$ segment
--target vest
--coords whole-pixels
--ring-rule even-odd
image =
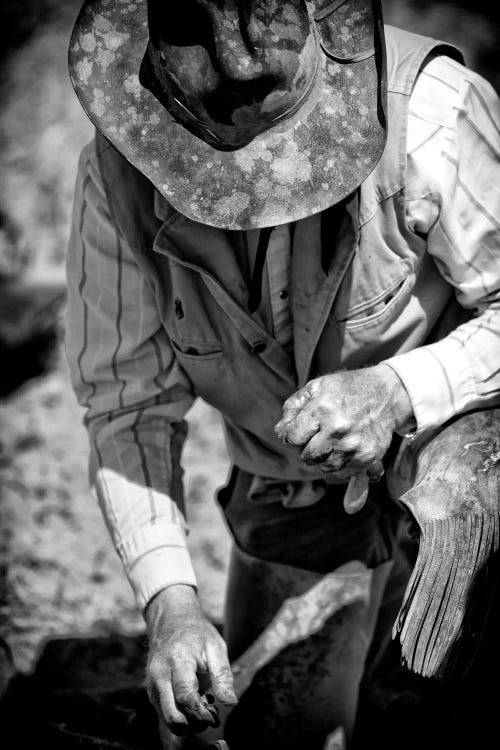
[[[445,335],[457,324],[452,291],[426,252],[426,242],[407,228],[405,214],[406,136],[409,98],[421,67],[430,53],[442,53],[462,61],[458,51],[434,40],[386,26],[388,82],[388,135],[385,150],[377,167],[346,205],[352,221],[348,232],[329,246],[326,233],[312,232],[313,218],[296,222],[293,238],[291,297],[294,333],[294,352],[292,358],[247,310],[248,288],[236,258],[248,242],[256,241],[255,232],[228,231],[196,223],[176,211],[157,193],[151,183],[131,165],[98,133],[96,147],[110,212],[118,234],[131,246],[142,273],[149,279],[156,298],[159,314],[177,359],[193,385],[194,392],[220,411],[224,422],[228,450],[233,463],[250,473],[278,479],[307,480],[318,478],[318,468],[303,466],[295,449],[281,444],[274,434],[274,426],[280,418],[283,401],[312,377],[336,370],[371,365]],[[432,316],[423,313],[419,300],[428,294],[436,301]]]

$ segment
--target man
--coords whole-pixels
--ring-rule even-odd
[[[401,603],[410,568],[401,547],[402,523],[398,497],[412,510],[421,530],[419,559],[397,625],[405,660],[417,673],[435,675],[464,666],[458,633],[470,631],[469,602],[479,573],[498,544],[495,423],[500,381],[498,361],[499,301],[497,158],[500,151],[498,101],[488,84],[461,65],[458,51],[426,38],[384,27],[378,2],[184,0],[180,5],[152,0],[146,6],[114,0],[90,0],[79,15],[69,50],[74,87],[99,133],[81,156],[69,257],[68,348],[75,390],[84,407],[92,445],[91,476],[112,536],[145,616],[150,636],[147,684],[160,716],[178,735],[213,723],[213,711],[200,692],[199,677],[222,704],[236,704],[230,663],[255,641],[286,598],[304,593],[325,575],[370,583],[370,603],[356,602],[329,619],[320,632],[282,652],[258,674],[230,716],[225,731],[231,747],[320,747],[336,726],[352,737],[360,686],[380,662]],[[228,588],[224,641],[201,613],[186,545],[179,457],[186,430],[182,418],[198,395],[221,411],[234,470],[219,500],[235,541]]]

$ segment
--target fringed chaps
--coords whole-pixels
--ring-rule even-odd
[[[436,434],[404,447],[399,458],[400,470],[413,473],[412,487],[399,498],[413,515],[421,532],[418,556],[393,633],[400,640],[403,660],[410,669],[424,676],[455,679],[463,676],[470,665],[478,644],[497,582],[499,566],[497,558],[499,545],[500,409],[470,413],[453,421]]]

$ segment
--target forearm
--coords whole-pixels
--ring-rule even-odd
[[[155,415],[139,412],[127,414],[98,426],[90,425],[92,451],[91,455],[90,478],[98,498],[107,526],[135,593],[141,610],[160,591],[174,584],[197,585],[186,542],[187,529],[183,512],[182,482],[179,455],[185,434],[183,425]]]
[[[439,426],[457,414],[476,408],[486,408],[500,402],[500,309],[495,305],[481,315],[462,325],[438,342],[389,359],[384,362],[393,368],[403,383],[408,393],[419,432]]]

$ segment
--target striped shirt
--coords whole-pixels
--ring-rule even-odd
[[[171,500],[168,488],[181,481],[176,437],[172,424],[181,420],[196,396],[177,363],[159,319],[149,280],[139,273],[129,246],[114,233],[92,143],[83,150],[76,187],[73,224],[68,257],[68,289],[67,348],[75,392],[85,408],[92,449],[90,475],[115,544],[142,608],[160,589],[175,583],[196,584],[186,545],[186,527],[182,510]],[[406,211],[409,228],[427,240],[427,249],[464,307],[478,314],[442,340],[386,360],[399,375],[409,393],[419,431],[438,425],[464,409],[491,404],[491,397],[500,392],[500,169],[500,104],[491,87],[482,78],[445,57],[435,57],[420,74],[411,97],[408,126]],[[282,346],[293,347],[289,295],[291,259],[289,227],[279,227],[271,234],[260,314]]]

